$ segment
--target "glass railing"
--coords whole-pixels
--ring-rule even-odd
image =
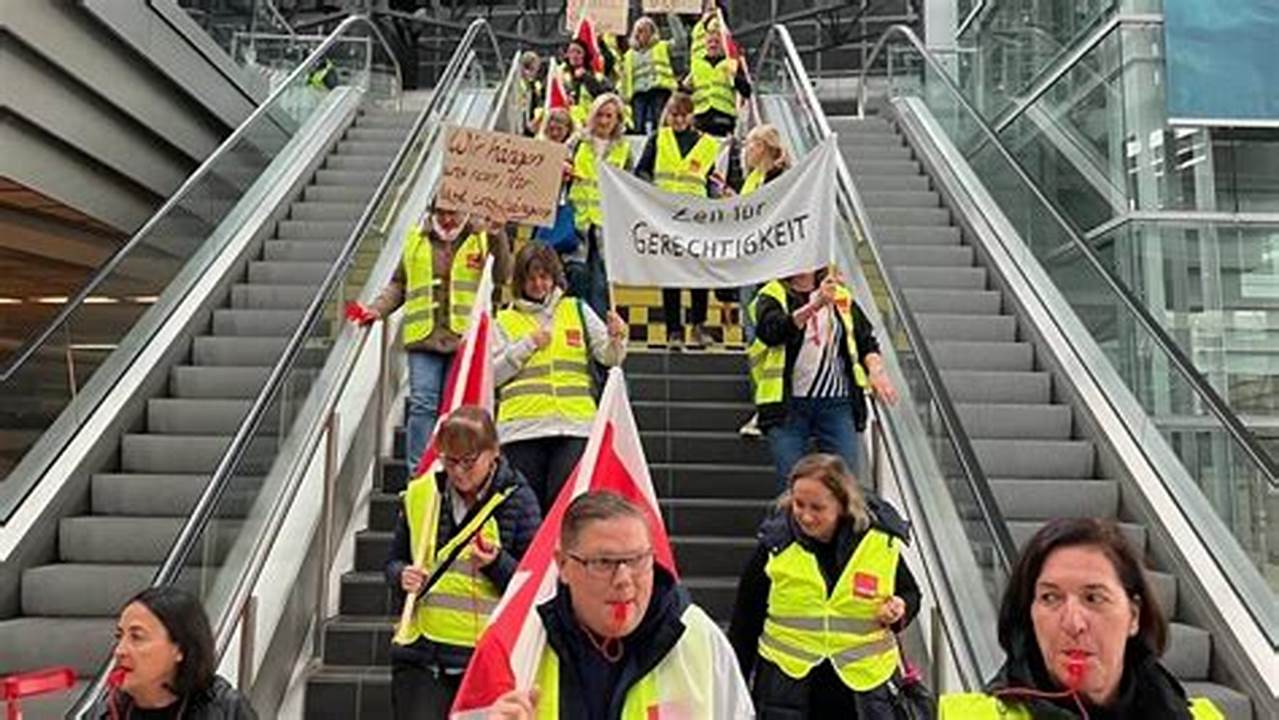
[[[439,174],[444,128],[447,124],[474,124],[470,119],[498,116],[488,107],[470,103],[478,92],[493,101],[508,75],[506,63],[499,62],[494,38],[483,20],[476,20],[464,36],[436,91],[422,110],[326,276],[317,289],[281,355],[154,578],[153,585],[176,584],[198,593],[211,620],[219,656],[226,650],[271,549],[308,472],[336,402],[374,328],[355,326],[344,321],[343,309],[349,301],[369,302],[388,277],[369,277],[368,266],[394,267],[378,259],[387,252],[399,253],[399,230],[419,214]],[[92,704],[105,681],[105,669],[76,706],[79,713]],[[376,453],[377,442],[363,451]]]
[[[366,105],[394,107],[398,101],[399,68],[374,26],[362,16],[351,16],[296,67],[268,98],[232,133],[73,298],[57,298],[62,307],[56,317],[6,358],[0,373],[0,524],[4,524],[40,479],[79,426],[125,373],[166,319],[246,221],[279,170],[271,163],[286,146],[306,140],[306,130],[331,100],[351,91],[363,94]],[[331,90],[308,83],[310,72],[329,63],[339,84]],[[5,316],[22,309],[5,306]]]
[[[178,0],[178,4],[217,44],[235,58],[237,48],[242,50],[256,35],[293,35],[294,31],[273,0],[239,0],[235,2],[200,0]]]
[[[949,560],[938,591],[946,596],[945,604],[956,611],[946,619],[952,655],[964,659],[961,669],[969,688],[977,689],[997,670],[1003,658],[994,636],[996,606],[1015,554],[1015,546],[969,440],[906,301],[870,239],[875,231],[841,158],[837,180],[838,246],[841,270],[849,277],[875,326],[887,366],[902,396],[898,407],[877,409],[896,451],[888,455],[904,459],[898,478],[902,492],[911,494],[917,507],[928,508],[916,529],[939,545],[937,551]],[[785,26],[774,26],[755,63],[762,119],[778,127],[794,155],[800,158],[832,134]]]
[[[1269,528],[1263,499],[1279,490],[1275,462],[1169,333],[1119,275],[1126,264],[1156,262],[1144,272],[1162,272],[1159,247],[1148,243],[1118,251],[1113,243],[1103,248],[1087,242],[1043,193],[1026,170],[967,101],[942,65],[926,51],[909,27],[895,26],[877,44],[876,53],[893,41],[912,49],[913,63],[899,55],[890,87],[893,94],[920,98],[949,141],[966,160],[996,204],[1097,344],[1153,425],[1128,428],[1137,439],[1156,432],[1166,440],[1215,513],[1209,522],[1192,524],[1264,631],[1279,645],[1279,580],[1274,571],[1277,558],[1268,541]],[[1184,494],[1172,468],[1155,467],[1185,512],[1195,512],[1197,499]],[[1192,433],[1179,430],[1189,423],[1195,427]]]

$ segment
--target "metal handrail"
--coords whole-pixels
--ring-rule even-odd
[[[998,135],[985,119],[971,104],[946,70],[909,27],[902,25],[893,25],[882,35],[873,48],[859,77],[858,102],[858,117],[864,117],[867,96],[866,69],[894,36],[899,35],[911,44],[963,108],[973,117],[986,140],[1013,169],[1020,180],[1046,209],[1051,217],[1066,234],[1070,241],[1121,302],[1124,307],[1150,335],[1154,343],[1224,427],[1227,433],[1241,448],[1273,490],[1279,490],[1279,467],[1211,385],[1195,367],[1192,361],[1127,285],[1113,274],[1077,229],[1072,225],[1007,149]]]
[[[877,244],[873,242],[874,232],[870,217],[841,155],[837,160],[837,184],[847,209],[852,209],[850,221],[860,226],[863,242],[871,251],[880,274],[885,280],[884,286],[908,340],[917,355],[926,385],[936,407],[943,431],[954,451],[965,481],[975,500],[983,522],[993,541],[993,549],[998,568],[1006,577],[1010,572],[1017,549],[971,443],[915,319],[890,267],[883,259]],[[786,65],[798,90],[800,103],[823,139],[830,137],[832,132],[824,112],[816,96],[789,32],[785,26],[776,25],[765,40],[759,54],[760,59],[766,58],[774,37],[778,38],[786,58]],[[965,626],[958,630],[965,635],[966,648],[976,647]],[[952,587],[947,591],[953,607],[960,607]],[[900,441],[894,433],[891,440],[901,452]]]
[[[123,245],[97,270],[92,278],[62,306],[58,313],[11,358],[0,372],[0,383],[7,381],[29,360],[107,278],[187,194],[194,187],[207,176],[216,163],[231,152],[256,121],[272,110],[274,102],[314,65],[340,38],[351,27],[357,24],[366,25],[374,34],[392,61],[395,71],[397,89],[402,86],[401,67],[380,31],[367,15],[351,15],[335,28],[316,49],[291,72],[281,83],[197,168],[127,242]]]
[[[487,21],[481,18],[472,23],[441,78],[441,84],[420,112],[325,277],[321,283],[261,390],[220,460],[209,483],[200,496],[152,581],[151,586],[170,584],[176,581],[226,492],[256,433],[282,390],[285,382],[304,349],[312,328],[325,312],[329,295],[345,275],[363,236],[368,229],[423,128],[454,89],[461,74],[462,62],[480,29],[487,28]],[[230,642],[231,632],[265,563],[265,549],[270,547],[283,523],[285,512],[303,477],[298,475],[271,512],[249,555],[250,561],[246,571],[238,578],[225,612],[213,622],[216,654],[220,657]],[[80,718],[96,702],[104,687],[107,672],[105,667],[83,695],[72,712]],[[352,351],[358,355],[368,338],[371,328],[363,327]],[[353,368],[348,366],[338,388],[345,384]],[[439,133],[443,126],[436,122],[430,132]],[[311,441],[317,441],[319,433],[315,431]]]

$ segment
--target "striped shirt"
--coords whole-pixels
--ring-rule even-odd
[[[792,372],[792,395],[796,397],[819,398],[850,398],[851,373],[841,347],[846,343],[845,330],[834,308],[828,306],[822,308],[810,318],[804,330],[804,339],[795,360]]]

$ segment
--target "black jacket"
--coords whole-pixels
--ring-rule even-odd
[[[756,337],[767,346],[785,345],[785,360],[783,400],[779,403],[768,403],[758,407],[760,428],[765,430],[784,421],[786,414],[786,406],[792,394],[791,381],[795,361],[804,340],[804,330],[796,326],[791,314],[808,302],[807,293],[794,292],[783,280],[782,285],[786,290],[787,305],[784,309],[775,299],[761,294],[757,295],[756,316]],[[853,330],[860,362],[869,354],[879,354],[879,346],[872,326],[859,306],[854,302],[852,306]],[[859,432],[865,429],[867,410],[862,389],[854,384],[850,375],[849,384],[855,425]],[[840,351],[851,374],[852,365],[845,346],[841,346]]]
[[[492,494],[513,486],[516,490],[495,511],[494,516],[498,523],[501,548],[496,559],[481,571],[502,591],[506,587],[541,523],[541,512],[535,495],[522,476],[504,457],[499,456],[497,466],[488,488],[471,509],[471,513],[478,511]],[[470,657],[471,648],[439,644],[423,638],[405,648],[397,646],[392,648],[392,659],[399,659],[416,664],[454,670],[464,669]],[[400,589],[400,576],[406,566],[413,561],[408,524],[402,506],[385,566],[387,583],[394,589],[397,606],[402,604],[404,597]],[[437,537],[437,548],[450,540],[460,526],[454,521],[445,487],[445,473],[439,472],[435,479],[445,502],[441,508]],[[471,518],[469,512],[462,525]]]
[[[830,592],[865,534],[855,532],[850,521],[842,521],[831,543],[820,543],[799,532],[789,514],[780,512],[765,519],[758,532],[759,542],[741,577],[728,635],[744,677],[750,678],[758,658],[758,642],[764,627],[772,584],[764,568],[771,555],[780,552],[792,543],[797,542],[816,557]],[[909,525],[889,503],[868,495],[866,499],[873,517],[872,527],[882,531],[905,543],[909,542]],[[892,629],[900,633],[912,620],[920,608],[921,595],[917,583],[903,560],[898,564],[895,579],[895,593],[906,603],[906,613]]]
[[[682,636],[685,629],[681,616],[691,601],[687,593],[662,567],[655,567],[652,597],[644,617],[633,633],[623,640],[623,655],[617,663],[609,663],[592,643],[573,614],[569,589],[561,583],[555,598],[537,608],[547,633],[548,642],[559,658],[560,675],[558,696],[561,720],[619,720],[627,692],[665,658]]]
[[[1150,717],[1165,720],[1191,720],[1186,692],[1177,680],[1168,672],[1140,639],[1134,638],[1128,641],[1125,651],[1125,669],[1116,703],[1106,708],[1096,707],[1081,697],[1090,720],[1143,720]],[[1051,679],[1044,665],[1031,628],[1027,628],[1014,638],[1015,646],[1003,667],[987,688],[988,693],[997,694],[1008,704],[1023,703],[1037,720],[1078,720],[1082,717],[1073,698],[1045,699],[1017,693],[1017,689],[1026,688],[1051,692],[1061,690]]]
[[[181,720],[256,720],[258,716],[245,697],[225,680],[215,675],[212,685],[202,692],[194,693],[185,701],[180,714],[173,715]],[[113,717],[126,718],[133,709],[133,701],[127,694],[119,693],[116,697],[116,716],[112,714],[109,698],[103,698],[94,708],[90,716],[103,720],[113,720]]]

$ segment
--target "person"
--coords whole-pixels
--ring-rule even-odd
[[[737,97],[750,98],[752,87],[744,64],[735,59],[726,56],[722,36],[716,23],[705,36],[703,54],[693,55],[684,85],[693,95],[696,128],[704,132],[722,138],[732,135],[737,123]]]
[[[693,103],[690,96],[682,92],[675,92],[666,104],[663,126],[648,138],[635,169],[636,175],[655,184],[664,191],[706,198],[718,194],[723,182],[714,170],[720,147],[717,140],[692,126]],[[673,350],[683,346],[684,334],[680,288],[663,288],[662,294],[667,343]],[[708,305],[708,291],[704,289],[690,289],[691,303],[690,319],[692,326],[690,345],[703,348],[713,342],[705,327]]]
[[[570,111],[575,125],[580,127],[585,124],[594,98],[612,90],[612,85],[602,73],[595,72],[592,68],[595,50],[578,38],[570,40],[564,52],[564,66],[562,70],[562,78],[565,90],[571,103]]]
[[[897,394],[885,371],[873,329],[849,291],[828,268],[766,283],[747,309],[755,318],[755,337],[747,352],[760,428],[768,437],[779,481],[788,478],[795,463],[805,454],[809,441],[815,439],[818,451],[839,454],[854,471],[858,461],[858,434],[865,426],[867,411],[863,394],[868,387],[883,401],[894,404]]]
[[[516,259],[512,288],[513,304],[498,313],[493,347],[494,375],[499,402],[498,423],[504,453],[531,484],[544,511],[548,511],[584,449],[596,409],[592,391],[591,361],[612,367],[624,362],[627,326],[615,312],[609,311],[606,324],[581,299],[564,297],[564,277],[558,257],[549,247],[535,242],[522,248]]]
[[[594,100],[588,117],[585,135],[580,138],[573,153],[572,177],[567,196],[574,208],[574,221],[580,242],[577,250],[566,257],[566,270],[570,293],[585,300],[597,315],[604,316],[609,306],[609,291],[605,264],[602,252],[602,220],[597,161],[602,161],[630,173],[632,162],[630,143],[624,138],[622,118],[623,104],[620,97],[612,93],[605,93]]]
[[[788,489],[778,500],[778,513],[764,520],[759,531],[759,544],[741,576],[728,634],[745,677],[753,677],[753,698],[761,720],[781,718],[845,718],[854,707],[857,720],[895,720],[893,683],[900,681],[900,657],[895,634],[902,632],[918,612],[921,596],[916,581],[900,557],[901,546],[909,542],[909,526],[888,503],[864,495],[841,457],[816,453],[802,458],[790,474]]]
[[[409,395],[406,428],[406,455],[410,469],[415,467],[435,427],[446,374],[461,337],[465,333],[487,255],[494,256],[493,281],[499,288],[509,274],[510,256],[509,243],[502,222],[491,222],[485,227],[456,212],[436,208],[409,229],[404,245],[402,260],[392,279],[360,317],[359,322],[370,322],[385,317],[402,305],[405,309],[402,332],[409,370]]]
[[[726,17],[724,8],[720,8],[720,3],[715,0],[703,0],[702,7],[702,12],[693,26],[691,33],[690,57],[696,57],[702,55],[705,50],[705,37],[719,21],[721,16]]]
[[[561,575],[557,595],[536,609],[548,637],[535,676],[536,690],[514,690],[501,696],[487,717],[498,720],[529,720],[534,717],[587,719],[669,717],[715,720],[743,720],[754,716],[747,690],[722,631],[666,569],[655,565],[652,538],[643,511],[619,495],[599,490],[576,497],[565,511],[555,558]]]
[[[541,109],[545,94],[544,72],[541,58],[535,51],[527,50],[520,55],[519,95],[521,110],[521,122],[524,135],[531,137],[536,135],[535,115]]]
[[[142,591],[126,602],[121,611],[115,632],[116,643],[113,653],[113,670],[109,693],[96,704],[89,716],[101,720],[115,720],[132,717],[179,718],[183,720],[255,720],[258,716],[245,697],[215,673],[218,664],[211,629],[201,601],[189,592],[173,586],[156,586]]]
[[[998,620],[998,637],[1007,659],[984,693],[947,694],[940,698],[939,711],[941,720],[1027,720],[1037,718],[1138,720],[1143,718],[1213,720],[1225,717],[1207,698],[1188,699],[1185,690],[1158,659],[1167,644],[1168,625],[1153,588],[1135,550],[1113,522],[1088,518],[1066,518],[1049,521],[1025,544],[1005,588]]]
[[[635,132],[646,135],[658,128],[662,109],[676,87],[676,78],[671,60],[670,46],[668,41],[661,39],[654,21],[646,16],[640,16],[633,25],[628,51],[623,55],[620,85],[622,96],[631,106]]]
[[[398,720],[427,717],[446,718],[472,650],[542,520],[536,498],[520,474],[500,453],[496,428],[488,411],[476,406],[462,406],[448,415],[440,425],[437,443],[444,471],[414,479],[406,490],[385,567],[386,580],[395,591],[419,594],[412,624],[402,635],[409,643],[391,647],[393,713]],[[433,558],[418,557],[423,533],[434,533],[436,544]],[[440,505],[434,528],[428,525],[427,510],[432,501]]]

